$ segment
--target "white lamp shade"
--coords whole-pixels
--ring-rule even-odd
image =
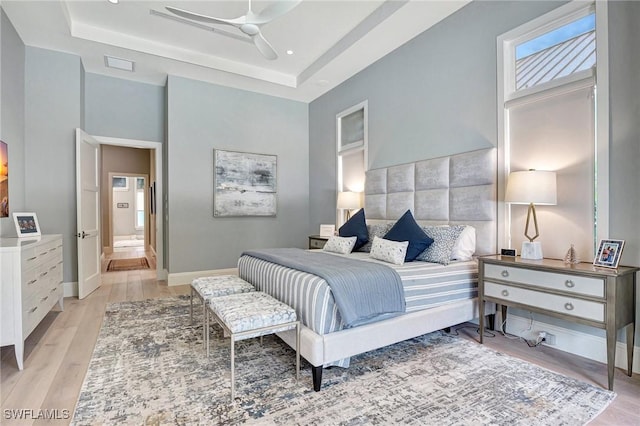
[[[361,197],[361,193],[354,192],[350,192],[339,192],[337,200],[337,209],[346,209],[348,210],[362,208]]]
[[[527,170],[529,171],[519,171],[510,173],[508,179],[505,197],[505,202],[513,204],[528,204],[532,203],[538,205],[557,205],[556,173],[551,171]]]

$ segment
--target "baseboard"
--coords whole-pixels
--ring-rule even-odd
[[[63,285],[63,296],[66,297],[78,297],[79,292],[78,291],[78,282],[64,282]]]
[[[227,274],[234,275],[238,273],[237,268],[229,268],[227,269],[222,269],[205,271],[201,271],[178,273],[169,273],[167,278],[168,286],[187,285],[191,284],[193,279],[206,276],[227,275]]]
[[[530,331],[528,331],[531,319],[509,314],[507,318],[507,332],[527,339],[535,340],[536,336],[539,331],[545,331],[556,336],[556,345],[541,344],[560,350],[577,355],[603,363],[607,363],[606,346],[606,340],[604,337],[596,336],[534,320]],[[616,352],[615,366],[626,371],[627,367],[627,354],[626,343],[617,341]],[[640,373],[640,347],[634,345],[634,358],[632,368],[633,373]]]

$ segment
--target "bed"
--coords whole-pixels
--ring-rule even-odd
[[[312,365],[313,385],[316,391],[320,391],[323,367],[334,366],[348,367],[350,357],[355,355],[478,318],[477,287],[477,264],[475,260],[454,261],[447,265],[418,261],[399,266],[387,264],[397,272],[402,282],[406,304],[405,312],[388,318],[346,329],[327,281],[319,276],[252,256],[244,253],[237,262],[240,277],[294,308],[302,322],[300,351],[302,356]],[[370,229],[389,227],[409,209],[418,225],[426,227],[464,225],[475,230],[475,256],[495,253],[497,249],[496,149],[484,149],[470,152],[368,171],[366,177],[364,210]],[[355,252],[345,256],[364,262],[384,263],[370,258],[368,252]],[[288,331],[277,335],[291,346],[295,346],[295,336]],[[495,313],[495,305],[487,305],[484,315]]]

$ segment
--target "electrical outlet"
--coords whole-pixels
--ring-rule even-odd
[[[556,336],[547,332],[545,338],[544,337],[544,342],[549,345],[556,345]]]

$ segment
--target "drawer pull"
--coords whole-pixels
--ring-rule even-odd
[[[30,285],[36,282],[38,280],[36,279],[30,281],[26,284]]]
[[[502,290],[501,294],[503,294],[501,295],[505,297],[509,296],[509,294],[508,290]]]
[[[39,256],[44,256],[48,254],[48,252],[46,251],[41,253],[40,252]]]
[[[53,287],[50,291],[50,293],[56,291],[57,289],[57,287]]]
[[[50,249],[49,252],[53,252],[53,251],[57,250],[57,247]]]
[[[568,302],[567,303],[566,302],[564,306],[565,308],[565,309],[570,311],[574,309],[574,305],[572,303]]]
[[[41,302],[43,302],[47,300],[49,296],[45,296],[45,297],[41,299]]]
[[[48,271],[46,271],[42,273],[41,272],[40,277],[43,277],[48,274]]]
[[[503,270],[501,273],[502,277],[506,277],[505,278],[509,276],[509,274],[508,270]]]
[[[37,259],[37,256],[34,257],[26,259],[28,260],[26,261],[32,261]]]
[[[58,264],[62,264],[63,262],[63,260],[62,260],[58,262]]]
[[[572,288],[575,287],[575,283],[571,280],[566,280],[565,282],[565,286],[568,288]]]
[[[36,311],[38,307],[37,306],[35,307],[30,310],[29,311],[30,314]]]
[[[49,268],[50,271],[56,269],[57,265],[55,265]]]

